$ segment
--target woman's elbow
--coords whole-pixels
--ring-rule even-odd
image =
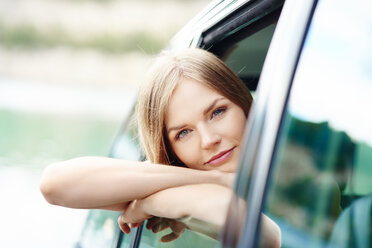
[[[43,171],[41,179],[39,185],[40,190],[42,194],[48,203],[55,205],[60,205],[58,204],[58,200],[61,196],[61,191],[56,179],[57,171],[57,164],[51,164]]]
[[[281,231],[278,225],[274,225],[276,226],[272,228],[274,229],[273,231],[273,235],[270,247],[276,248],[280,248],[281,246]]]
[[[265,215],[262,215],[261,231],[262,235],[260,247],[275,248],[280,248],[281,246],[281,232],[280,228],[275,222]]]

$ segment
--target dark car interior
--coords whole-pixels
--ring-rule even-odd
[[[226,18],[211,29],[204,32],[200,43],[200,47],[209,51],[215,54],[226,62],[226,63],[243,81],[251,91],[255,91],[257,87],[259,78],[266,55],[275,29],[276,23],[279,18],[284,1],[266,1],[258,2],[252,1],[252,3],[248,4],[232,15]]]

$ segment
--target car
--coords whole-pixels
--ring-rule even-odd
[[[130,235],[122,233],[115,222],[120,213],[98,210],[91,210],[76,247],[114,247],[127,248],[168,247],[258,247],[263,243],[260,233],[262,212],[277,223],[281,229],[282,247],[372,247],[372,47],[372,26],[371,3],[363,0],[348,1],[344,0],[256,0],[232,1],[213,1],[198,15],[187,24],[170,42],[166,50],[175,50],[190,47],[198,47],[210,51],[226,62],[238,75],[252,92],[254,101],[246,126],[244,142],[232,198],[225,223],[217,241],[197,232],[186,230],[181,237],[171,243],[159,243],[160,234],[155,234],[141,227],[133,229]],[[131,125],[132,112],[123,124],[112,146],[110,156],[125,159],[145,159],[139,149],[135,126]]]

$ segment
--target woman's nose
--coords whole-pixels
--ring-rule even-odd
[[[201,143],[202,149],[208,149],[212,147],[214,146],[212,145],[219,144],[221,141],[221,136],[219,135],[211,129],[207,127],[202,127],[199,132],[200,132],[201,138]]]

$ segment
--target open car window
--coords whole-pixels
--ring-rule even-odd
[[[252,92],[256,90],[258,81],[269,46],[271,40],[280,14],[282,1],[266,1],[267,3],[274,2],[269,10],[264,4],[261,10],[251,17],[256,18],[254,23],[248,18],[243,22],[232,30],[227,29],[225,34],[220,34],[221,26],[234,26],[231,22],[236,21],[236,16],[232,16],[230,22],[228,18],[219,23],[205,32],[200,39],[199,47],[206,49],[220,57],[243,81]],[[160,238],[171,231],[168,228],[160,233],[155,234],[143,227],[142,228],[141,238],[138,246],[139,248],[160,247],[220,247],[221,245],[218,240],[220,230],[214,230],[208,229],[209,223],[202,223],[200,228],[196,228],[203,231],[198,231],[193,228],[188,229],[177,239],[168,243],[164,243],[160,242]],[[248,15],[252,15],[252,11],[248,11],[251,6],[245,10]],[[242,9],[239,15],[245,15]]]
[[[255,91],[257,87],[258,81],[269,46],[272,37],[276,26],[275,24],[271,24],[266,27],[262,29],[232,46],[230,50],[225,54],[223,58],[228,66],[238,75],[251,91]]]

